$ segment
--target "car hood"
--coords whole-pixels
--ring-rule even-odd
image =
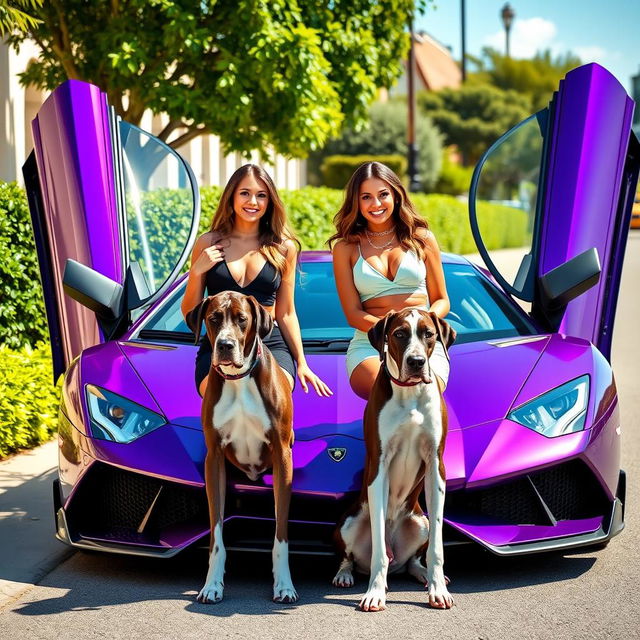
[[[605,415],[615,398],[615,386],[608,364],[595,348],[585,341],[553,335],[456,345],[451,350],[452,370],[446,397],[450,419],[445,454],[448,488],[479,486],[563,459],[580,455],[590,438],[589,428]],[[156,473],[195,482],[200,478],[205,451],[201,436],[200,399],[195,390],[194,379],[195,347],[187,345],[155,345],[147,343],[121,342],[117,350],[131,365],[112,367],[113,355],[97,359],[98,365],[111,371],[108,388],[152,408],[159,408],[173,426],[170,442],[162,429],[158,430],[123,448],[138,469],[145,455]],[[352,394],[349,388],[343,354],[309,354],[310,367],[335,391],[331,398],[319,398],[312,389],[305,395],[298,382],[295,392],[295,424],[294,489],[299,492],[337,496],[359,489],[365,452],[362,424],[364,402]],[[572,378],[585,373],[592,374],[590,407],[585,431],[550,440],[506,418],[511,409]],[[269,487],[273,478],[268,474],[253,483],[244,478],[239,484]],[[159,451],[171,458],[161,465],[156,461]],[[123,450],[122,445],[104,446],[105,450]],[[118,458],[118,465],[129,468],[127,461]],[[85,366],[85,382],[93,377]],[[95,351],[114,347],[106,344]]]
[[[451,350],[451,375],[445,395],[448,408],[450,433],[504,418],[512,406],[555,386],[568,379],[566,366],[557,367],[559,360],[567,360],[566,339],[542,335],[456,345]],[[139,375],[169,421],[175,424],[201,430],[200,410],[201,401],[195,389],[194,378],[195,347],[188,345],[157,345],[148,343],[120,342],[120,348]],[[365,403],[350,391],[343,354],[310,354],[307,359],[311,367],[329,386],[335,394],[330,398],[319,397],[312,389],[305,395],[298,381],[294,393],[296,440],[306,440],[336,434],[362,439],[362,419]],[[526,384],[535,369],[536,374],[530,385]],[[547,349],[551,339],[553,349]]]

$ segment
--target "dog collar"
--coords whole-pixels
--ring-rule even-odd
[[[236,380],[241,379],[249,375],[253,370],[261,359],[263,354],[261,340],[256,336],[257,347],[256,356],[253,362],[250,366],[245,372],[238,374],[224,374],[218,366],[213,366],[216,373],[226,380]]]
[[[383,363],[384,370],[386,374],[392,382],[398,386],[405,387],[410,387],[415,386],[422,383],[422,380],[418,380],[414,382],[404,382],[392,376],[387,366],[386,362]]]

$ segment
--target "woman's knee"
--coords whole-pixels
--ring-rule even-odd
[[[380,364],[379,359],[371,357],[366,359],[355,367],[350,377],[350,384],[353,391],[364,400],[368,400],[371,389],[379,372]]]

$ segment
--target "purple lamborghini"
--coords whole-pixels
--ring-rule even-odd
[[[452,309],[448,319],[459,335],[451,351],[451,377],[445,395],[450,415],[445,457],[447,476],[445,543],[478,544],[501,556],[605,543],[624,527],[625,477],[620,468],[620,417],[616,387],[609,359],[619,283],[640,158],[640,147],[631,130],[633,103],[616,78],[594,63],[572,70],[562,81],[549,106],[513,128],[491,147],[476,167],[470,194],[471,226],[488,272],[453,254],[442,257]],[[203,475],[205,448],[194,381],[195,342],[179,311],[186,281],[180,274],[195,239],[199,216],[198,186],[186,161],[160,141],[117,117],[98,87],[71,80],[52,93],[33,122],[35,149],[23,167],[39,256],[56,376],[65,372],[59,418],[59,478],[53,488],[57,536],[78,548],[167,557],[208,539],[209,525]],[[333,528],[360,488],[364,455],[362,420],[364,403],[350,391],[344,359],[352,331],[340,310],[328,252],[303,252],[295,299],[310,365],[336,392],[330,399],[294,392],[294,480],[290,519],[290,550],[301,553],[331,553]],[[252,481],[232,467],[228,472],[225,531],[227,549],[270,550],[273,539],[272,475]],[[516,273],[500,273],[483,243],[483,235],[509,232],[492,224],[489,200],[505,202],[528,241]]]

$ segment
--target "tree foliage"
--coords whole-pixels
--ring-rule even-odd
[[[320,153],[313,155],[309,162],[310,170],[315,171],[325,157],[332,155],[367,155],[374,156],[396,154],[407,158],[407,106],[404,100],[400,99],[385,103],[377,102],[370,107],[368,127],[357,130],[347,127],[339,138],[331,140]],[[433,187],[440,171],[442,159],[442,136],[428,117],[418,119],[416,127],[416,140],[418,148],[418,163],[420,176],[423,187],[428,191]]]
[[[506,131],[530,114],[530,105],[527,98],[514,91],[507,91],[487,85],[466,85],[458,89],[444,89],[438,92],[421,92],[417,98],[420,111],[432,120],[444,136],[446,145],[456,145],[464,157],[464,164],[473,165],[492,143]]]
[[[474,59],[479,68],[478,72],[470,75],[470,83],[489,83],[504,90],[512,90],[529,98],[532,112],[546,107],[557,87],[559,82],[567,72],[581,64],[580,58],[569,52],[554,58],[549,50],[538,52],[532,59],[514,59],[503,55],[491,48],[485,48],[481,59]]]
[[[5,36],[6,34],[16,30],[24,32],[38,25],[38,20],[31,15],[34,9],[42,6],[42,0],[0,0],[0,36]]]
[[[219,135],[225,151],[265,150],[268,144],[284,155],[303,156],[338,134],[342,125],[360,126],[378,87],[391,85],[398,75],[408,46],[407,21],[415,10],[413,0],[140,0],[49,0],[33,12],[42,21],[26,34],[14,33],[9,40],[16,47],[27,38],[35,39],[43,54],[20,76],[23,84],[51,90],[70,77],[99,85],[123,119],[137,125],[146,109],[169,115],[169,121],[159,137],[176,147],[205,132]]]

